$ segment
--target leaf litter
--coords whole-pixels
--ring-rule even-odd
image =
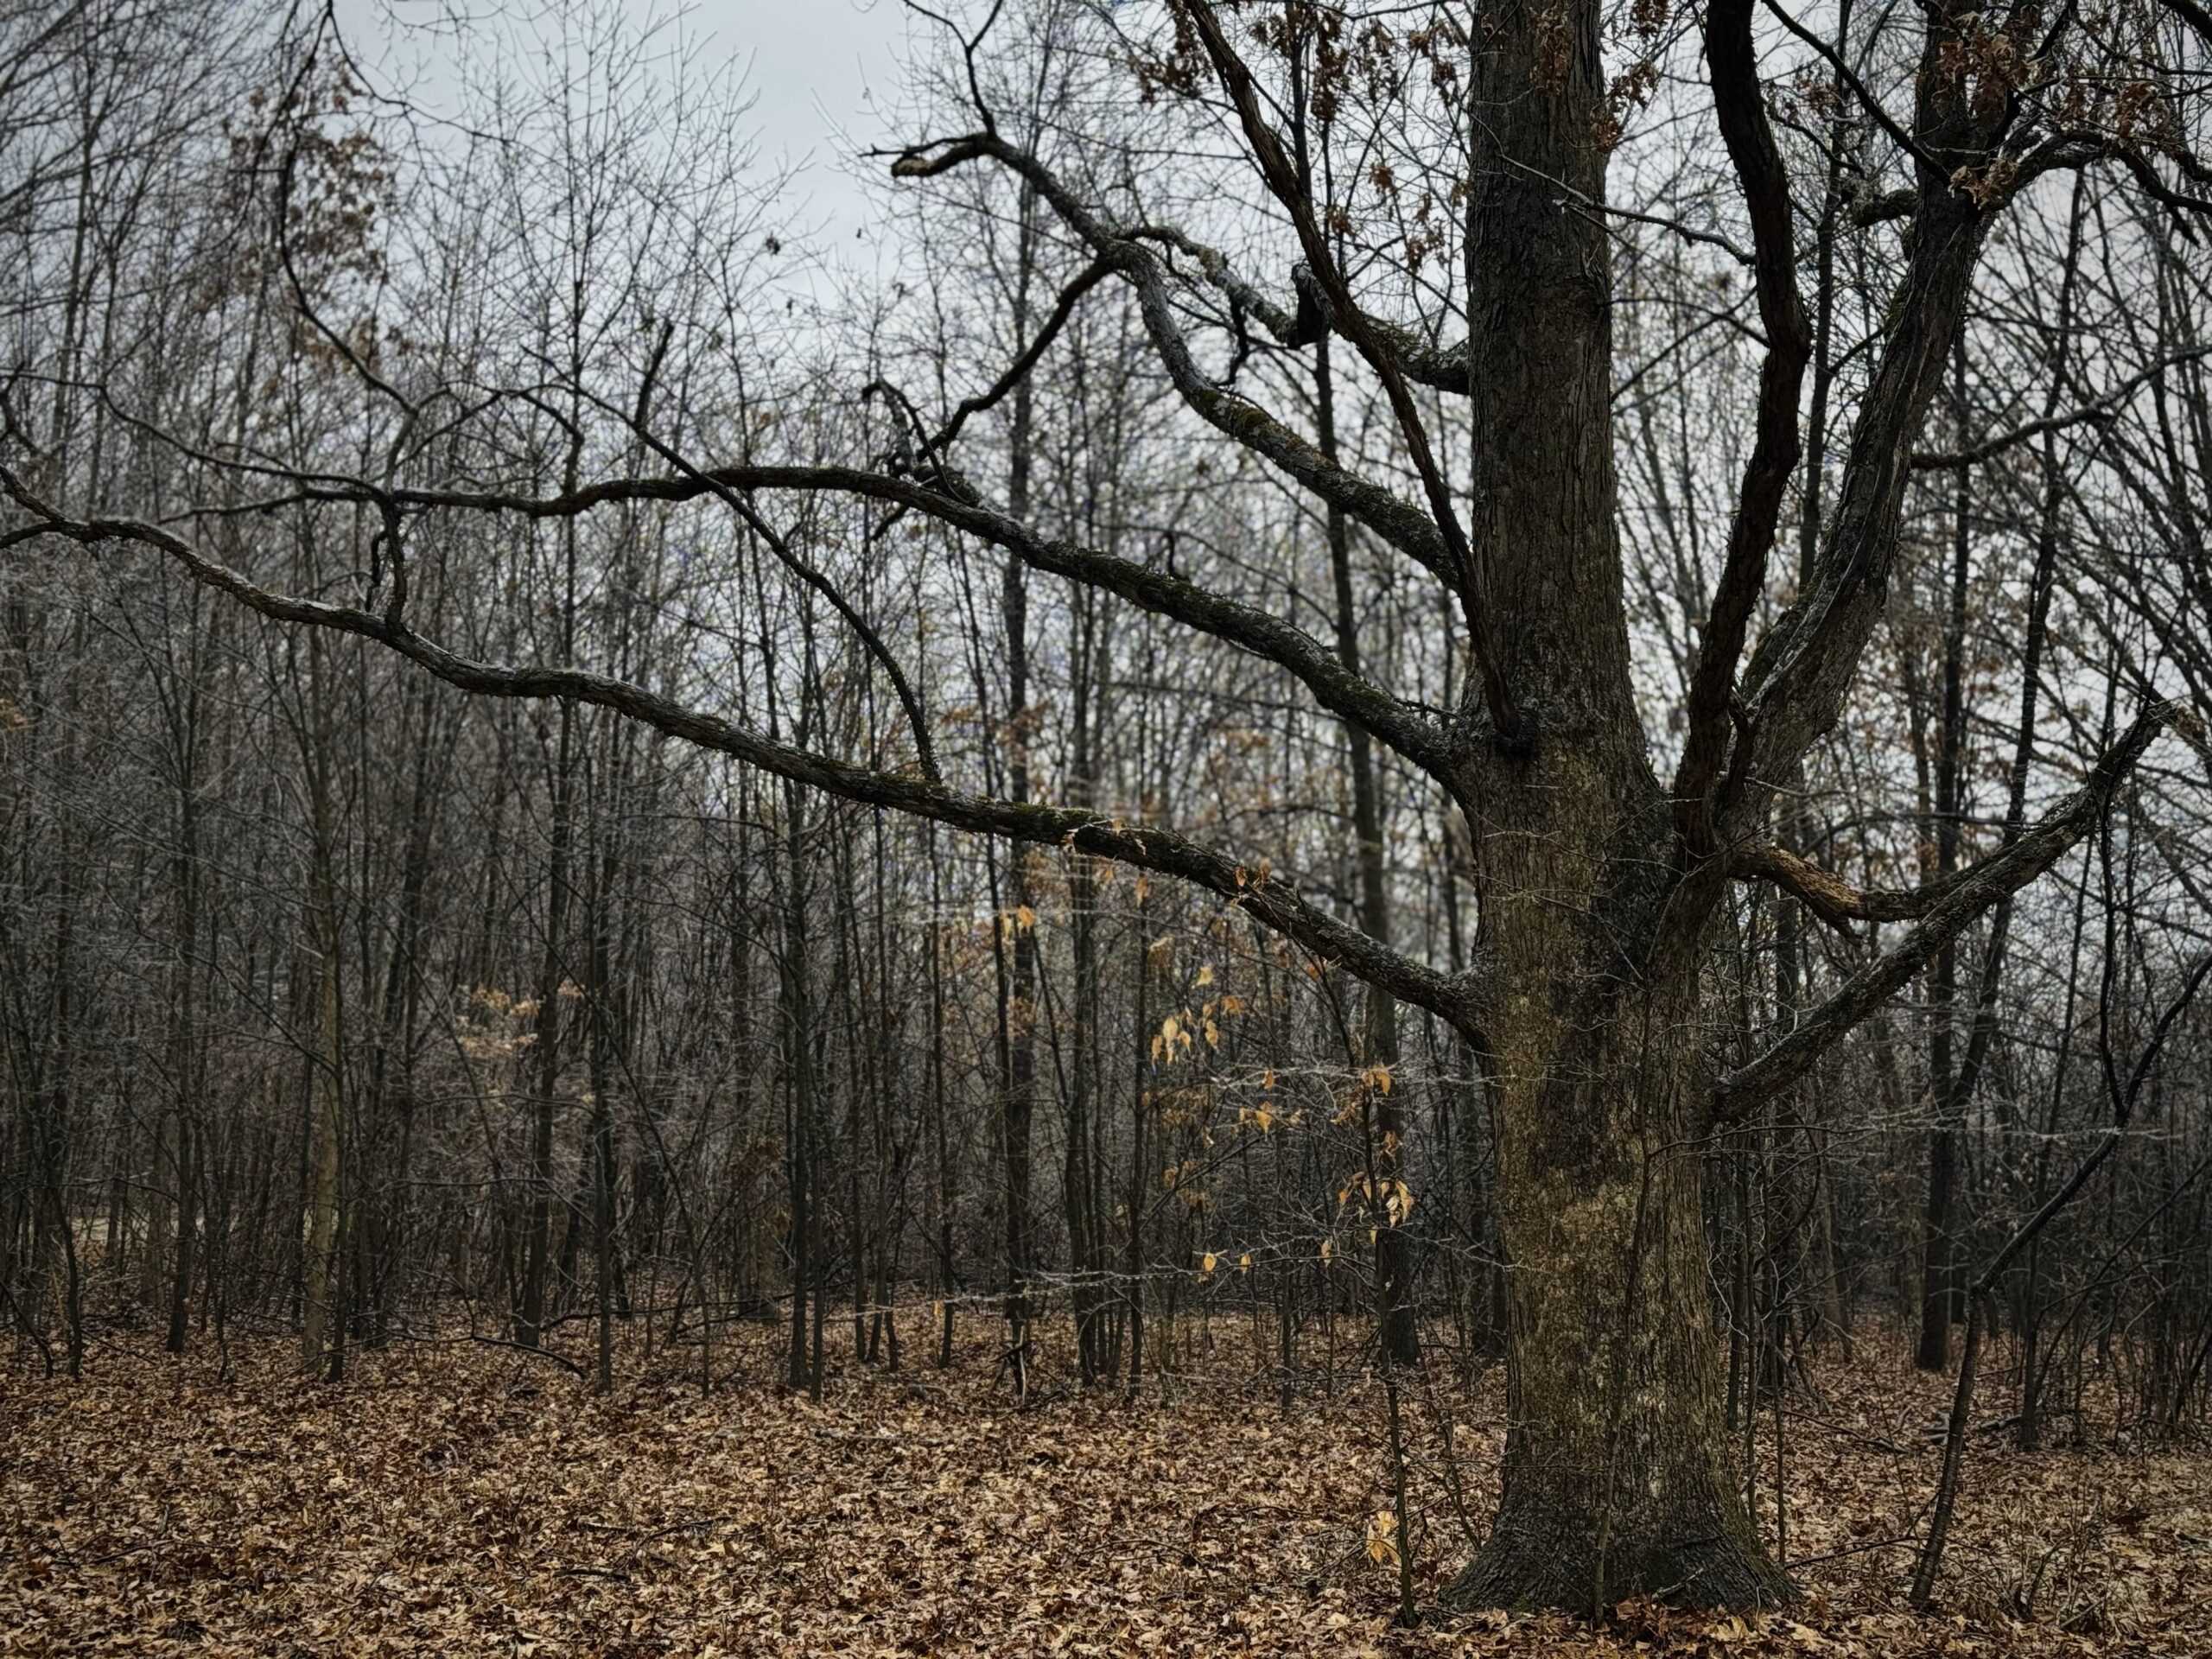
[[[1447,1388],[1433,1370],[1416,1389],[1409,1515],[1422,1623],[1396,1627],[1397,1548],[1375,1381],[1354,1376],[1282,1405],[1275,1386],[1224,1357],[1128,1398],[1054,1380],[1023,1407],[997,1382],[985,1332],[947,1370],[853,1368],[829,1378],[822,1401],[773,1387],[777,1338],[760,1328],[722,1344],[733,1375],[715,1391],[626,1352],[611,1395],[542,1359],[488,1346],[415,1344],[351,1355],[344,1384],[302,1381],[289,1340],[272,1338],[174,1359],[109,1344],[75,1382],[21,1366],[0,1373],[0,1654],[660,1656],[1148,1655],[1928,1656],[2212,1655],[2212,1482],[2201,1446],[2063,1446],[2022,1455],[1999,1433],[1976,1435],[1938,1613],[1906,1609],[1912,1535],[1932,1488],[1944,1384],[1870,1357],[1825,1368],[1786,1421],[1789,1556],[1806,1599],[1787,1610],[1737,1617],[1623,1603],[1597,1625],[1558,1615],[1442,1614],[1433,1605],[1494,1498],[1502,1403],[1497,1380]],[[1774,1508],[1764,1480],[1755,1497],[1770,1541]]]

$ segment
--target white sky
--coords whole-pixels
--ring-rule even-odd
[[[701,0],[690,15],[698,30],[709,37],[709,55],[728,54],[747,67],[744,82],[755,99],[752,112],[765,159],[804,166],[794,186],[809,221],[823,221],[826,246],[851,241],[860,225],[861,200],[849,159],[856,151],[899,138],[881,112],[896,99],[898,64],[905,48],[910,16],[899,0]]]
[[[896,99],[899,70],[914,22],[899,0],[624,0],[639,22],[676,16],[686,38],[701,43],[702,66],[728,63],[739,68],[753,105],[747,118],[765,162],[797,169],[789,200],[802,224],[818,229],[824,252],[851,243],[864,223],[864,199],[853,173],[856,152],[902,137],[884,113]],[[485,10],[469,0],[337,0],[337,14],[349,45],[368,64],[432,101],[459,38],[480,49],[517,29],[518,16],[541,4],[543,16],[558,16],[564,0],[527,0],[504,5],[505,25],[467,21]]]

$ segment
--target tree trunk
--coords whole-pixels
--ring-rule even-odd
[[[1497,1022],[1488,1065],[1497,1136],[1497,1197],[1509,1255],[1509,1431],[1500,1510],[1488,1541],[1451,1592],[1463,1605],[1555,1605],[1598,1613],[1629,1593],[1738,1605],[1777,1600],[1789,1592],[1745,1515],[1719,1408],[1719,1370],[1700,1188],[1699,1045],[1694,976],[1670,988],[1599,986],[1584,1009],[1550,1007],[1545,995],[1526,998],[1522,1016]]]
[[[340,941],[335,869],[335,823],[329,770],[332,734],[325,716],[321,639],[308,639],[310,751],[306,757],[312,820],[311,920],[317,957],[317,1040],[311,1102],[300,1363],[302,1371],[316,1374],[324,1365],[326,1344],[330,1337],[340,1167],[341,1036]]]
[[[1361,928],[1370,937],[1388,944],[1391,933],[1380,804],[1370,735],[1355,721],[1347,723]],[[1378,1224],[1376,1250],[1382,1343],[1389,1363],[1412,1364],[1419,1356],[1415,1310],[1411,1295],[1412,1242],[1406,1230],[1385,1218]],[[1342,509],[1331,505],[1325,521],[1335,604],[1336,642],[1339,657],[1353,674],[1361,671],[1351,570],[1350,529]],[[1387,989],[1368,985],[1363,991],[1357,1060],[1363,1068],[1395,1068],[1399,1060],[1396,1003]],[[1393,1090],[1379,1093],[1375,1101],[1376,1181],[1386,1185],[1397,1179],[1404,1123],[1402,1097]],[[1333,461],[1338,454],[1330,344],[1325,337],[1316,353],[1317,418],[1321,450]]]
[[[1447,1594],[1458,1605],[1558,1606],[1596,1614],[1631,1593],[1742,1606],[1789,1594],[1746,1514],[1723,1423],[1698,1144],[1707,1128],[1698,985],[1720,879],[1711,861],[1684,872],[1675,853],[1674,807],[1651,772],[1630,683],[1612,457],[1609,249],[1599,215],[1561,213],[1560,184],[1602,200],[1606,159],[1595,132],[1604,89],[1594,4],[1576,5],[1564,26],[1528,0],[1508,0],[1474,50],[1467,264],[1475,572],[1530,734],[1471,751],[1460,797],[1473,832],[1481,935],[1504,989],[1477,1023],[1497,1155],[1496,1197],[1508,1266],[1509,1431],[1499,1513],[1484,1544]]]
[[[574,704],[563,702],[559,708],[557,744],[552,772],[546,919],[537,986],[532,1047],[537,1087],[531,1102],[530,1175],[523,1283],[514,1318],[514,1340],[524,1348],[537,1347],[545,1325],[550,1269],[552,1262],[553,1145],[562,1060],[562,1002],[574,825]]]
[[[1031,1177],[1035,1092],[1038,962],[1031,878],[1031,849],[1018,844],[1010,849],[1007,908],[997,924],[1011,970],[1002,989],[1002,1129],[1006,1207],[1007,1363],[1017,1397],[1027,1397],[1031,1344],[1033,1245]],[[1004,568],[1001,609],[1006,632],[1007,798],[1019,803],[1030,798],[1027,568],[1018,557],[1009,556]],[[1026,378],[1014,392],[1010,449],[1009,512],[1026,519],[1031,504],[1033,387]],[[1027,328],[1035,199],[1026,190],[1021,203],[1019,289],[1014,315],[1017,332]]]
[[[787,861],[779,979],[779,1022],[788,1090],[787,1167],[791,1305],[788,1335],[786,1378],[791,1389],[818,1385],[817,1356],[809,1354],[809,1294],[818,1291],[819,1272],[814,1259],[820,1231],[815,1218],[818,1179],[815,1157],[816,1113],[809,928],[805,828],[806,797],[797,787],[785,787],[784,804],[787,820]]]

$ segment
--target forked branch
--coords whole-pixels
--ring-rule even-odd
[[[2160,702],[2145,709],[2120,741],[2099,760],[2082,785],[2032,830],[1939,890],[1933,904],[1898,944],[1863,969],[1763,1053],[1714,1084],[1710,1109],[1716,1122],[1738,1120],[1805,1077],[1822,1056],[1903,988],[1981,915],[2040,876],[2091,831],[2107,812],[2120,784],[2156,737],[2169,726],[2191,721],[2195,717],[2177,703]]]

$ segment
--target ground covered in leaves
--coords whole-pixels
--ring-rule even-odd
[[[0,1368],[0,1653],[728,1655],[886,1654],[2203,1655],[2212,1652],[2212,1470],[2201,1446],[2057,1448],[2023,1458],[1992,1433],[1976,1437],[1939,1614],[1905,1611],[1910,1543],[1934,1478],[1942,1389],[1863,1345],[1853,1366],[1832,1365],[1784,1417],[1787,1552],[1807,1599],[1786,1612],[1740,1619],[1624,1605],[1597,1629],[1567,1618],[1436,1615],[1399,1627],[1380,1386],[1341,1369],[1327,1393],[1316,1376],[1287,1409],[1274,1382],[1240,1371],[1241,1344],[1130,1401],[1047,1382],[1025,1408],[997,1382],[983,1321],[951,1370],[855,1368],[831,1378],[820,1402],[775,1389],[769,1332],[727,1345],[717,1390],[629,1354],[610,1396],[556,1363],[463,1341],[353,1355],[341,1386],[297,1379],[290,1343],[274,1338],[172,1359],[123,1333],[94,1347],[83,1381],[48,1378],[21,1358]],[[1424,1603],[1446,1582],[1489,1509],[1501,1439],[1495,1382],[1447,1385],[1439,1368],[1409,1391],[1415,1584]],[[1761,1516],[1773,1537],[1771,1424],[1760,1425]]]

